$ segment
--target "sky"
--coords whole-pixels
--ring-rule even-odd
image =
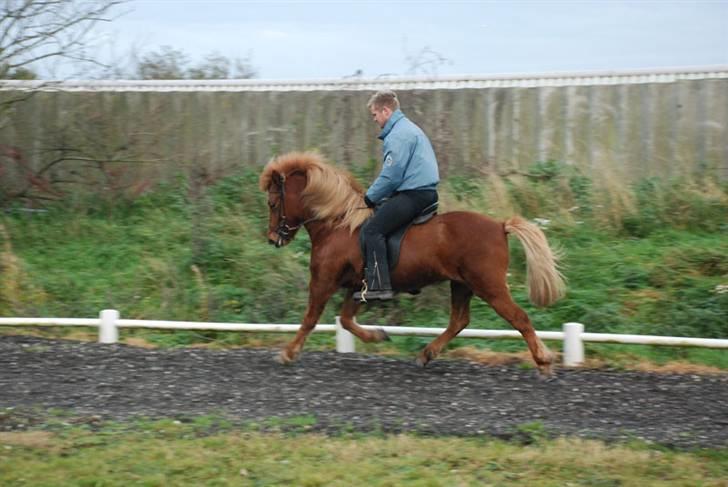
[[[728,0],[704,1],[383,1],[322,1],[166,0],[131,0],[116,11],[118,18],[97,28],[100,58],[119,61],[132,50],[141,53],[157,50],[164,45],[185,51],[194,61],[213,51],[230,58],[249,58],[260,79],[344,78],[358,73],[366,77],[420,74],[443,75],[482,75],[508,73],[536,73],[714,65],[728,65]]]

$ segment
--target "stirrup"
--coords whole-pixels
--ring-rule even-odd
[[[352,299],[359,300],[363,303],[367,303],[368,299],[371,300],[388,300],[393,299],[394,295],[393,290],[389,289],[383,289],[381,290],[377,289],[369,290],[365,279],[363,283],[361,291],[356,292],[352,295]]]
[[[368,291],[367,298],[370,300],[391,300],[394,296],[394,292],[389,289],[384,290],[374,290]]]

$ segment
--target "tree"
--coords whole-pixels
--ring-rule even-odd
[[[188,70],[188,77],[191,79],[247,79],[256,77],[256,73],[248,58],[244,59],[237,58],[232,61],[224,56],[216,52],[212,52],[206,56],[201,64]]]
[[[137,74],[140,79],[158,79],[162,80],[171,79],[181,79],[185,78],[186,65],[188,64],[188,57],[183,51],[167,46],[162,46],[158,52],[152,52],[143,56],[137,67]]]
[[[33,71],[27,68],[23,67],[19,67],[14,70],[11,74],[12,79],[19,80],[32,80],[37,79],[37,74]]]
[[[438,76],[438,67],[454,64],[451,60],[428,46],[427,45],[414,54],[406,54],[405,59],[407,66],[407,73],[413,75],[424,74],[422,75]]]
[[[19,80],[33,80],[37,79],[37,74],[32,70],[28,68],[24,67],[20,67],[13,69],[6,66],[0,67],[0,72],[5,73],[3,77],[4,79]]]
[[[0,79],[28,79],[36,76],[29,66],[52,59],[64,59],[80,62],[95,62],[86,53],[88,39],[93,26],[99,22],[108,21],[112,10],[125,0],[4,0],[4,6],[0,8]]]
[[[216,52],[211,52],[199,63],[190,67],[190,58],[184,51],[167,46],[161,46],[159,50],[145,54],[137,64],[135,76],[140,79],[235,79],[246,79],[255,77],[256,73],[248,58],[243,59],[237,58],[232,60]]]

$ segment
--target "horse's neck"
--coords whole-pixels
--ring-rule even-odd
[[[306,224],[306,229],[309,235],[312,245],[315,246],[325,241],[331,234],[334,230],[334,227],[326,222],[320,221],[314,221]]]
[[[321,245],[326,245],[330,243],[332,238],[340,239],[341,238],[350,238],[353,243],[357,241],[359,231],[358,230],[352,233],[349,231],[348,227],[338,227],[335,223],[329,222],[316,221],[305,225],[310,238],[312,247],[317,247]]]

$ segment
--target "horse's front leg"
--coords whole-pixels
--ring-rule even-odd
[[[314,328],[324,310],[326,304],[337,288],[337,284],[327,279],[322,280],[312,277],[309,287],[309,300],[307,309],[301,325],[294,338],[279,354],[278,361],[283,364],[291,363],[297,359],[302,349],[307,337]]]

